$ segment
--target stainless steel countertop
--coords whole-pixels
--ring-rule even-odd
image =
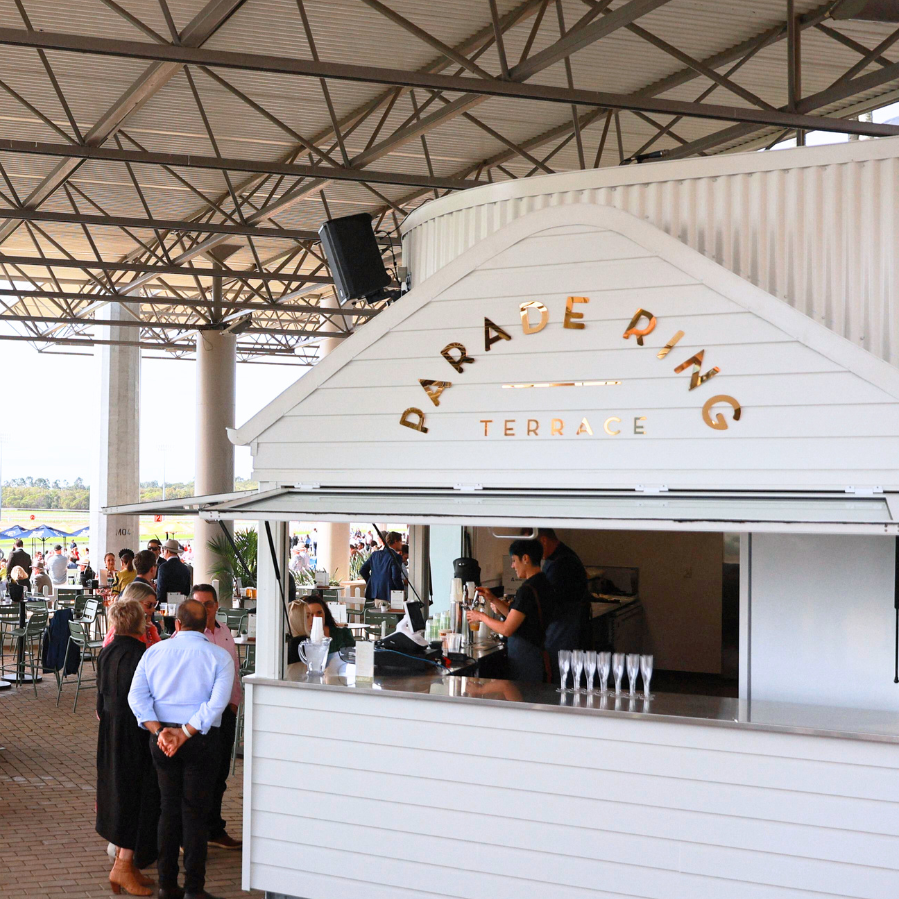
[[[408,676],[376,676],[372,681],[356,683],[354,666],[347,666],[344,675],[330,668],[321,676],[307,677],[304,664],[288,665],[287,679],[281,680],[252,676],[245,679],[247,683],[339,692],[350,690],[362,694],[392,695],[415,700],[477,704],[504,707],[510,705],[539,712],[614,717],[668,723],[720,727],[899,744],[899,712],[890,712],[764,701],[746,701],[721,697],[658,693],[648,703],[639,697],[632,702],[624,692],[621,697],[558,693],[549,685],[435,674]],[[481,655],[497,649],[476,647]]]

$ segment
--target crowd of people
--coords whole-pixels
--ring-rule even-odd
[[[241,696],[239,655],[230,630],[215,620],[220,601],[211,584],[192,584],[192,571],[182,558],[183,548],[177,541],[150,540],[146,549],[136,553],[126,549],[117,554],[122,566],[116,570],[116,555],[107,553],[100,576],[113,600],[107,611],[109,626],[97,661],[98,711],[96,830],[107,841],[114,863],[108,878],[113,892],[150,897],[156,884],[143,870],[156,862],[159,899],[215,899],[205,889],[207,850],[210,845],[229,850],[241,849],[241,842],[229,836],[222,812]],[[178,605],[172,639],[166,639],[158,615],[158,606],[173,592],[190,597]],[[183,849],[184,880],[179,886],[179,856]]]

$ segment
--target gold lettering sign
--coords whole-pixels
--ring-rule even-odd
[[[704,349],[699,352],[674,369],[675,373],[681,373],[691,365],[693,366],[689,390],[692,390],[706,382],[720,372],[719,367],[714,367],[702,376],[700,373],[702,364],[704,357]]]
[[[713,421],[710,414],[712,407],[718,403],[727,403],[733,408],[734,412],[733,417],[734,421],[740,421],[742,410],[740,404],[733,397],[726,395],[716,395],[707,400],[702,409],[702,417],[706,425],[715,430],[724,430],[728,429],[728,425],[724,417],[720,412],[716,414],[715,420]]]
[[[420,379],[420,383],[427,394],[435,406],[439,406],[439,398],[444,390],[452,386],[452,383],[447,381],[438,381],[427,379]]]
[[[603,426],[606,433],[612,436],[620,434],[620,430],[614,430],[609,427],[611,422],[621,423],[621,418],[614,416],[609,418],[605,421]]]
[[[492,423],[492,420],[479,420],[484,426],[484,437],[488,436],[489,424]]]
[[[425,425],[425,416],[422,410],[413,407],[409,407],[403,412],[399,423],[404,426],[418,431],[422,433],[427,433],[428,429]],[[411,420],[413,416],[417,417],[417,421]]]
[[[592,436],[593,432],[591,427],[588,422],[587,418],[583,418],[580,424],[576,433],[576,436],[584,433],[588,434]]]
[[[466,348],[461,343],[456,342],[448,344],[440,353],[458,373],[462,373],[464,364],[472,363],[475,361],[473,357],[468,356]],[[457,350],[459,354],[455,359],[452,354],[452,350]]]
[[[537,333],[545,328],[549,320],[549,311],[545,305],[536,301],[533,301],[520,304],[520,310],[523,332],[526,335]],[[532,325],[530,319],[530,309],[536,310],[540,316],[540,320],[538,324]]]
[[[679,330],[667,344],[657,353],[657,358],[664,359],[675,345],[683,338],[685,331]]]
[[[515,427],[515,420],[504,420],[504,436],[511,437],[515,437],[514,425]]]
[[[563,435],[564,421],[560,419],[553,418],[551,421],[551,437],[556,435],[561,436]]]
[[[511,336],[503,329],[489,319],[485,317],[484,322],[485,351],[489,352],[493,343],[503,340],[512,340]],[[495,332],[496,337],[491,335],[491,331]]]
[[[527,436],[538,436],[539,422],[536,420],[528,419],[527,424]]]
[[[646,416],[640,416],[638,417],[634,417],[634,435],[641,435],[645,434],[645,426],[639,423],[646,421]]]
[[[584,329],[585,325],[581,320],[585,316],[580,312],[573,311],[573,303],[588,303],[590,298],[569,296],[566,302],[566,309],[564,317],[564,328],[571,329]]]
[[[624,339],[628,339],[632,336],[636,337],[638,346],[643,346],[643,338],[649,334],[655,329],[657,322],[656,318],[652,313],[641,308],[634,315],[623,335]],[[642,329],[637,327],[638,322],[644,318],[648,321],[648,325]]]

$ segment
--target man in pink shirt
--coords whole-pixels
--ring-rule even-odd
[[[209,822],[209,844],[231,850],[241,849],[242,841],[230,837],[226,831],[226,823],[222,816],[222,802],[231,765],[231,752],[235,739],[237,712],[242,696],[239,671],[240,663],[236,645],[229,629],[215,620],[219,605],[215,588],[209,584],[197,584],[192,587],[192,597],[204,605],[207,617],[206,638],[211,642],[227,650],[232,657],[235,667],[235,674],[230,702],[227,708],[223,711],[220,730],[221,754]]]

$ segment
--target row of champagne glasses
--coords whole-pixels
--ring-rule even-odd
[[[611,671],[614,679],[614,693],[621,696],[623,675],[627,671],[630,696],[635,698],[638,672],[642,678],[644,699],[651,699],[650,686],[653,669],[653,656],[649,655],[573,650],[559,650],[558,657],[561,685],[557,692],[562,693],[608,693],[608,678]],[[569,671],[572,675],[572,685],[570,689],[566,687]],[[599,674],[599,689],[594,691],[594,678]],[[586,677],[586,690],[580,687],[582,675]]]

